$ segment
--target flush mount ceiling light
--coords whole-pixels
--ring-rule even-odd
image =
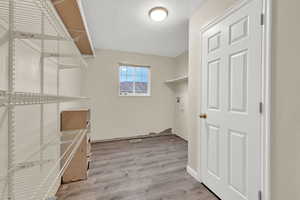
[[[152,8],[149,12],[149,15],[152,20],[155,21],[160,22],[165,20],[168,16],[168,10],[166,8],[162,7],[156,7]]]

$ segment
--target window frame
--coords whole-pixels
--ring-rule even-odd
[[[118,82],[119,86],[118,92],[120,97],[150,97],[151,95],[151,67],[149,66],[133,64],[123,63],[119,63],[118,68]],[[134,83],[133,86],[134,89],[132,90],[135,92],[131,93],[127,93],[126,95],[122,94],[121,89],[121,78],[120,80],[121,67],[126,67],[143,68],[147,68],[148,70],[148,78],[147,89],[148,87],[147,93],[136,93],[135,90],[135,81],[133,82]],[[134,72],[133,79],[135,80],[135,73]]]

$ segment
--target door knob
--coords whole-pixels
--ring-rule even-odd
[[[201,118],[206,119],[207,118],[207,114],[202,114],[198,116]]]

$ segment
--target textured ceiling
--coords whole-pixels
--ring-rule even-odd
[[[195,7],[199,6],[202,0],[83,0],[82,2],[88,25],[95,48],[108,49],[156,55],[175,57],[188,49],[188,19],[191,12]],[[148,12],[152,7],[161,6],[166,7],[169,11],[169,17],[164,22],[154,22],[149,19]]]

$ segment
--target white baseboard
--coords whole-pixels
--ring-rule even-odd
[[[199,182],[202,182],[200,179],[198,174],[197,171],[196,171],[189,166],[187,166],[186,169],[188,174],[190,175]]]
[[[127,140],[140,139],[151,138],[155,137],[168,136],[173,135],[173,133],[168,133],[166,134],[162,134],[148,135],[150,134],[146,135],[142,135],[127,137],[115,138],[109,139],[93,140],[90,142],[93,144],[99,143],[112,142]]]

